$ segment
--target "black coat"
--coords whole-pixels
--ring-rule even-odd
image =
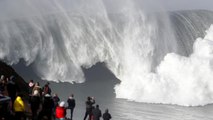
[[[52,98],[50,97],[46,97],[45,95],[44,100],[42,105],[42,109],[45,111],[52,111],[52,110],[54,107],[54,103]]]
[[[54,107],[55,109],[58,105],[59,100],[60,102],[60,98],[57,96],[55,96],[52,98],[54,103]]]
[[[100,118],[102,115],[101,110],[99,108],[95,108],[92,112],[93,118],[93,120],[100,120]]]
[[[8,93],[12,100],[12,102],[14,102],[16,97],[17,87],[17,86],[13,81],[9,81],[9,83],[7,85],[7,89]]]
[[[95,104],[95,100],[88,100],[90,101],[86,101],[86,111],[91,113],[92,111],[93,104]]]
[[[68,105],[68,109],[72,109],[75,108],[76,103],[75,105],[75,99],[70,99],[70,97],[67,101]]]
[[[105,112],[103,115],[103,120],[110,120],[112,118],[111,115],[111,114]]]
[[[37,111],[39,108],[41,100],[39,96],[32,96],[30,100],[31,106],[31,110],[33,111]]]

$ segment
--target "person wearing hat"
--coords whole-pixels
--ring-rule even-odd
[[[59,106],[56,107],[56,112],[55,116],[56,120],[65,120],[66,115],[65,102],[63,101],[61,102],[60,102]]]

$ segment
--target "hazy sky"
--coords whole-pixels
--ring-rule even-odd
[[[213,10],[213,0],[161,0],[162,2],[163,7],[168,10],[176,10],[191,9],[202,9]]]
[[[64,8],[69,11],[75,11],[73,10],[87,12],[89,9],[91,13],[93,13],[98,12],[103,10],[101,4],[104,3],[105,7],[108,11],[114,11],[114,10],[111,9],[116,9],[115,11],[121,9],[120,7],[121,5],[126,3],[128,5],[124,5],[124,8],[128,7],[129,2],[132,2],[139,6],[148,10],[149,11],[170,10],[168,11],[175,10],[181,10],[196,9],[200,9],[213,10],[213,0],[0,0],[0,19],[2,18],[1,16],[18,16],[28,14],[26,15],[32,14],[43,13],[47,13],[56,12]]]

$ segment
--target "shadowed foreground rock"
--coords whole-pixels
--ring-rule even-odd
[[[12,67],[1,61],[0,62],[0,75],[3,75],[7,78],[11,78],[9,77],[13,76],[15,77],[15,81],[14,81],[18,87],[19,89],[19,93],[23,94],[25,98],[26,97],[27,99],[28,93],[28,85],[21,76],[18,75]]]

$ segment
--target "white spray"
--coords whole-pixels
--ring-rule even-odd
[[[84,82],[84,75],[81,67],[89,68],[98,62],[105,62],[108,68],[121,80],[121,84],[115,87],[116,97],[123,98],[141,102],[161,103],[185,105],[201,105],[211,103],[212,99],[212,85],[211,81],[212,69],[211,45],[212,39],[209,31],[207,36],[204,40],[198,39],[194,46],[194,53],[188,58],[174,54],[179,52],[178,47],[166,14],[161,12],[159,16],[151,15],[147,15],[137,2],[129,0],[116,1],[115,4],[108,1],[96,0],[88,1],[73,1],[72,4],[65,0],[63,2],[51,1],[28,1],[30,0],[10,5],[10,1],[0,5],[1,12],[5,6],[9,6],[0,16],[0,58],[10,64],[14,64],[18,63],[20,59],[24,59],[28,65],[32,64],[36,72],[42,79],[56,81],[64,81],[81,83]],[[112,8],[115,13],[112,13]],[[175,53],[167,54],[171,52]]]
[[[213,39],[213,24],[208,31],[204,39],[199,38],[195,41],[194,46],[194,50],[192,54],[188,57],[181,56],[174,53],[170,53],[165,56],[164,59],[157,68],[156,73],[152,73],[137,75],[130,77],[124,77],[122,83],[116,87],[117,97],[122,98],[126,98],[132,100],[143,102],[162,103],[171,104],[175,104],[187,106],[206,105],[204,104],[212,103],[213,99]],[[127,82],[130,78],[132,82]]]

